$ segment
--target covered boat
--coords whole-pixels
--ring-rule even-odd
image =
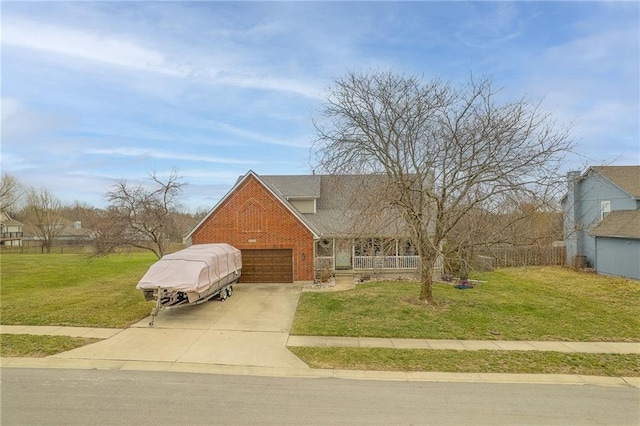
[[[240,250],[226,243],[204,244],[193,245],[177,252],[165,255],[158,261],[151,266],[139,282],[136,288],[143,291],[146,300],[156,300],[156,305],[151,312],[152,318],[149,326],[153,326],[155,316],[164,308],[174,307],[186,304],[196,304],[205,302],[217,296],[223,301],[232,294],[233,289],[232,284],[236,283],[241,275],[242,263]]]

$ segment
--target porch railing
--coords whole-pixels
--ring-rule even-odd
[[[420,263],[419,256],[355,256],[353,259],[353,269],[399,269],[413,270],[418,269]],[[329,256],[315,258],[315,270],[334,270],[334,257]],[[435,268],[442,268],[443,264],[441,256],[436,261]]]
[[[419,265],[419,256],[355,256],[353,259],[353,269],[417,269]]]

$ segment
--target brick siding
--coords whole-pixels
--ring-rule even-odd
[[[309,229],[253,176],[249,175],[200,226],[192,234],[192,244],[218,243],[226,242],[240,249],[293,249],[293,269],[294,281],[313,281],[314,244],[313,235]]]

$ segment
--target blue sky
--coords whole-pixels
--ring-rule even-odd
[[[309,155],[315,132],[312,121],[319,113],[323,97],[332,80],[350,71],[392,70],[403,73],[460,82],[473,75],[491,75],[505,98],[543,98],[543,107],[553,113],[559,124],[572,124],[579,155],[571,158],[566,169],[584,169],[588,164],[640,164],[640,67],[640,3],[634,2],[94,2],[2,2],[2,172],[14,175],[23,185],[45,186],[65,202],[81,201],[103,208],[105,191],[119,178],[143,182],[151,171],[163,176],[175,168],[188,184],[182,201],[188,210],[209,210],[249,168],[260,174],[310,174]]]

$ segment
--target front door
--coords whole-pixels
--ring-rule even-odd
[[[336,240],[335,266],[335,270],[347,270],[352,269],[352,245],[350,240]]]

